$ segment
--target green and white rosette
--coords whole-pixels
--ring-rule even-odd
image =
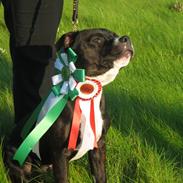
[[[77,83],[85,81],[85,70],[81,69],[76,69],[74,64],[77,60],[77,56],[75,52],[70,48],[66,49],[66,53],[61,51],[58,55],[55,63],[55,67],[57,71],[56,75],[52,77],[52,82],[53,86],[47,98],[43,99],[39,105],[35,110],[29,119],[26,123],[21,134],[24,140],[14,155],[13,159],[18,161],[21,166],[24,162],[31,150],[38,148],[38,143],[40,139],[54,123],[64,108],[68,100],[74,100],[79,94],[76,88]],[[30,131],[36,122],[36,125],[30,133]]]

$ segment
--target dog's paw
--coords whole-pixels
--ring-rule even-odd
[[[53,166],[51,164],[49,165],[41,165],[40,168],[42,172],[46,173],[47,172],[51,172],[53,170]]]
[[[8,146],[4,149],[4,153],[3,158],[5,166],[8,171],[8,173],[12,182],[13,183],[23,182],[27,182],[27,177],[29,177],[31,173],[32,168],[31,161],[30,157],[28,157],[26,162],[21,168],[18,164],[18,162],[13,160],[13,157],[16,151],[16,148],[12,146]]]

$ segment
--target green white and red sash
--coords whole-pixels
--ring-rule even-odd
[[[81,157],[84,153],[84,152],[97,147],[97,141],[101,135],[103,121],[100,112],[100,100],[102,92],[101,84],[97,81],[88,79],[85,82],[85,71],[82,69],[76,69],[74,64],[77,60],[77,56],[74,51],[70,48],[68,48],[66,53],[62,52],[58,53],[58,58],[56,59],[55,66],[58,72],[58,74],[52,77],[53,86],[48,96],[43,99],[26,123],[21,134],[24,140],[17,150],[13,158],[13,159],[18,161],[22,166],[26,158],[31,151],[31,150],[35,151],[39,150],[39,141],[41,138],[54,123],[59,116],[62,112],[68,100],[75,100],[74,112],[71,130],[69,140],[68,149],[78,150],[77,157]],[[77,146],[77,141],[79,133],[80,132],[82,139],[81,144]],[[36,124],[36,125],[31,132],[31,128]],[[86,134],[89,135],[85,138]]]

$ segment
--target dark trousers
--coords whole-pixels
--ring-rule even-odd
[[[44,76],[45,68],[48,64],[50,60],[54,58],[55,54],[54,44],[57,30],[60,20],[62,12],[63,4],[63,0],[2,0],[4,7],[4,15],[6,24],[10,33],[10,51],[13,64],[13,95],[14,101],[15,119],[15,123],[18,123],[23,120],[29,115],[30,115],[35,108],[40,102],[39,89],[41,85]]]

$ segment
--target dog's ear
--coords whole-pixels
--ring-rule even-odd
[[[78,34],[78,30],[77,32],[70,32],[63,35],[56,43],[56,49],[59,50],[62,48],[66,48],[70,47],[73,43],[75,39]]]

